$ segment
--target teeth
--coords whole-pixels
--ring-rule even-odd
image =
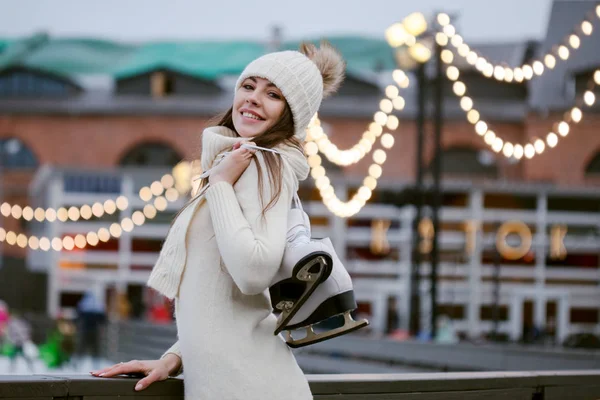
[[[253,118],[251,119],[261,120],[261,119],[253,114],[247,112],[243,112],[242,114],[244,117]]]

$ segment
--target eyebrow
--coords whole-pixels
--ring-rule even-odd
[[[275,84],[271,82],[269,82],[268,87],[273,87],[277,88]],[[257,83],[257,80],[253,77],[251,77],[247,78],[251,80],[255,83]]]

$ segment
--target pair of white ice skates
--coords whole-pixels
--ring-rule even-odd
[[[330,339],[355,331],[368,325],[368,320],[354,321],[350,313],[357,308],[350,276],[339,259],[329,238],[319,239],[311,239],[309,218],[301,207],[299,200],[296,195],[295,199],[296,207],[289,211],[287,241],[281,267],[270,288],[271,302],[274,309],[280,312],[275,333],[276,335],[285,330],[287,334],[286,343],[293,348],[298,348]],[[344,325],[325,332],[315,333],[312,326],[336,315],[344,315]],[[294,339],[290,331],[306,328],[306,336],[301,339]]]

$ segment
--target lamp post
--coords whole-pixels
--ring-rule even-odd
[[[441,60],[441,46],[434,41],[435,32],[428,28],[427,19],[420,13],[413,13],[406,17],[401,23],[397,23],[389,27],[386,31],[386,38],[389,44],[396,49],[396,61],[401,68],[407,70],[415,70],[417,83],[417,114],[416,118],[417,136],[416,172],[415,187],[415,205],[416,213],[412,228],[413,235],[412,252],[412,261],[410,281],[410,333],[414,336],[419,334],[420,328],[420,268],[422,260],[420,248],[421,239],[419,229],[423,215],[424,197],[423,179],[424,175],[423,159],[427,100],[427,66],[435,50],[436,65],[434,99],[434,136],[435,150],[432,170],[434,183],[433,187],[432,218],[434,233],[431,254],[431,326],[432,338],[436,333],[437,305],[437,272],[439,260],[439,209],[441,205],[441,130],[443,119],[442,114],[443,78]]]

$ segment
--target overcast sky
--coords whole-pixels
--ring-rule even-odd
[[[416,0],[235,0],[0,0],[0,37],[21,36],[44,30],[55,36],[84,36],[133,41],[162,39],[220,39],[243,38],[264,40],[269,36],[270,26],[277,24],[283,27],[284,38],[299,39],[331,34],[358,34],[381,38],[386,27],[414,11],[428,13],[443,11],[457,14],[457,25],[465,38],[472,42],[516,40],[542,37],[545,32],[552,0]]]

